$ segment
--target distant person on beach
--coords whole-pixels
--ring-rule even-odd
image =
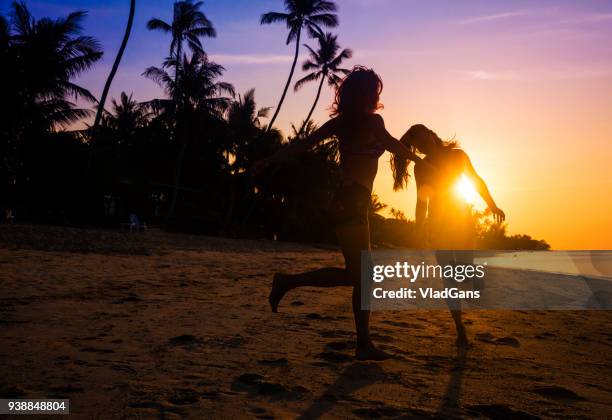
[[[259,172],[272,163],[286,160],[333,136],[338,137],[340,153],[341,186],[336,192],[333,207],[336,234],[345,260],[345,268],[328,267],[299,274],[275,274],[268,301],[274,313],[285,293],[297,287],[320,287],[353,286],[352,302],[357,334],[356,358],[362,360],[383,360],[391,356],[374,346],[369,335],[369,323],[370,311],[362,309],[362,293],[370,293],[361,288],[361,253],[370,249],[370,234],[368,216],[374,179],[378,168],[378,160],[385,150],[389,151],[405,160],[419,160],[411,150],[389,134],[385,127],[382,117],[375,112],[381,107],[379,99],[383,86],[381,79],[373,70],[357,65],[338,87],[333,108],[332,118],[304,140],[285,147],[271,157],[256,163],[253,168],[254,172]]]
[[[417,190],[417,198],[415,214],[417,233],[425,246],[435,251],[437,261],[439,265],[473,264],[473,251],[475,247],[476,232],[470,206],[458,191],[458,185],[465,176],[473,185],[475,189],[487,204],[497,223],[505,221],[505,213],[498,208],[485,183],[475,170],[467,154],[459,148],[456,141],[444,141],[434,132],[422,124],[411,126],[400,141],[415,152],[419,152],[427,156],[420,161],[416,161],[414,172]],[[395,155],[391,160],[394,179],[394,190],[398,190],[406,186],[408,179],[408,162],[403,156]],[[468,341],[462,318],[460,300],[447,300],[457,331],[457,344],[461,346],[467,345]]]

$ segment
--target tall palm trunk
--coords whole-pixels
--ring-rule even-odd
[[[320,98],[320,96],[322,89],[323,84],[326,78],[325,75],[323,75],[320,82],[315,100],[307,116],[302,125],[298,134],[298,136],[301,135],[312,115]]]
[[[279,113],[283,103],[294,73],[298,58],[299,54],[299,49],[301,33],[301,26],[297,33],[296,40],[296,45],[294,58],[287,82],[285,86],[279,102],[266,130],[268,133],[272,128],[274,123]]]
[[[175,127],[175,139],[181,143],[177,156],[177,160],[175,169],[173,190],[169,208],[166,217],[166,221],[170,220],[174,214],[180,186],[180,181],[184,156],[188,141],[187,134],[187,130],[181,126],[181,119],[177,119]],[[181,90],[179,88],[178,90],[181,59],[182,49],[182,39],[179,39],[177,44],[175,70],[175,81],[174,79],[175,92],[180,94]],[[183,98],[174,98],[176,105],[180,104]]]
[[[134,17],[135,9],[135,0],[131,0],[128,20],[123,39],[117,54],[110,73],[107,79],[99,102],[97,111],[92,130],[94,132],[100,122],[104,107],[111,84],[117,71],[130,35]]]

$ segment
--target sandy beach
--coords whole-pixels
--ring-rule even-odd
[[[235,240],[164,233],[153,229],[142,234],[46,227],[0,226],[0,398],[70,397],[71,413],[78,418],[449,418],[609,418],[612,414],[612,313],[608,311],[473,311],[466,314],[472,347],[464,354],[457,354],[450,315],[445,311],[397,311],[375,312],[372,323],[373,339],[397,358],[380,363],[356,362],[353,357],[354,336],[349,289],[305,289],[287,294],[278,314],[271,313],[266,300],[273,271],[297,272],[327,265],[341,265],[341,254],[333,248],[266,241]]]

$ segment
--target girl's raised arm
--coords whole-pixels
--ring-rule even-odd
[[[490,193],[489,189],[484,181],[475,170],[467,154],[463,152],[463,156],[465,167],[465,173],[472,181],[476,190],[486,203],[493,214],[496,221],[502,223],[505,219],[505,214],[502,210],[498,208]]]

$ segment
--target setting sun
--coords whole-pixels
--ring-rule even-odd
[[[470,181],[464,176],[462,176],[461,180],[457,182],[456,189],[457,194],[463,199],[467,202],[471,204],[475,204],[478,197],[478,193],[477,192]]]

